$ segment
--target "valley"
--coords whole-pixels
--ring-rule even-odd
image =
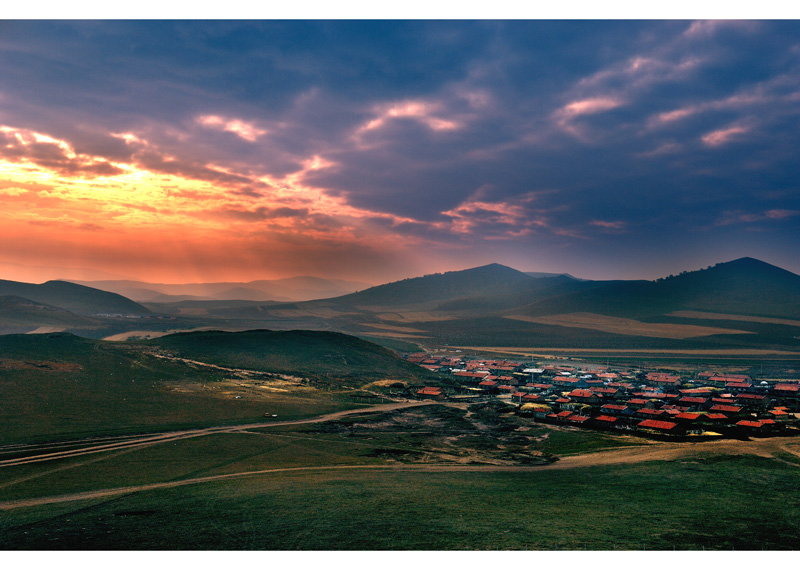
[[[800,408],[797,397],[800,374],[800,278],[748,258],[664,280],[680,280],[665,291],[660,282],[592,282],[565,276],[533,276],[497,265],[406,280],[332,298],[293,302],[195,299],[143,302],[135,315],[129,303],[98,293],[101,312],[84,306],[96,291],[89,287],[13,288],[0,307],[3,328],[25,330],[0,336],[0,541],[18,549],[252,549],[337,550],[364,547],[377,550],[692,550],[793,549],[800,545],[800,504],[795,485],[800,469]],[[755,287],[775,292],[760,306],[739,303]]]

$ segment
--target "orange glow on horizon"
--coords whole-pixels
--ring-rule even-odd
[[[277,179],[267,173],[252,174],[213,164],[184,166],[172,157],[160,155],[164,171],[149,168],[136,161],[120,162],[76,153],[71,144],[43,134],[4,126],[0,128],[18,154],[14,158],[0,158],[0,198],[4,206],[0,219],[0,262],[78,267],[95,267],[148,280],[168,281],[247,280],[305,274],[350,277],[359,266],[363,280],[389,257],[403,259],[405,246],[414,243],[414,239],[392,231],[393,226],[413,220],[355,208],[342,197],[332,196],[303,182],[309,172],[335,167],[334,163],[316,155],[303,161],[301,170]],[[113,135],[132,145],[150,147],[148,143],[133,133]]]

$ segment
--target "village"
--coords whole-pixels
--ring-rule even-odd
[[[743,438],[793,434],[800,430],[800,380],[755,380],[747,375],[703,371],[690,373],[633,370],[625,371],[602,366],[582,367],[461,356],[415,353],[403,356],[409,361],[431,371],[447,375],[456,383],[453,388],[428,386],[415,391],[416,399],[449,400],[499,399],[516,406],[519,414],[543,423],[561,424],[601,430],[638,433],[660,438],[703,440],[721,438]]]

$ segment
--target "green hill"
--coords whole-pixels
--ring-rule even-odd
[[[356,337],[335,332],[299,330],[286,331],[255,330],[242,332],[225,332],[219,331],[191,332],[168,335],[146,343],[169,351],[181,357],[228,367],[244,368],[296,375],[317,379],[345,379],[351,384],[361,384],[385,378],[415,378],[424,379],[432,377],[427,371],[400,358],[397,354],[383,347]]]
[[[434,374],[405,361],[384,348],[350,336],[327,332],[284,332],[254,331],[237,333],[203,332],[172,335],[149,342],[112,342],[87,339],[67,333],[0,335],[0,444],[140,432],[263,420],[265,411],[278,414],[281,419],[301,418],[353,407],[349,391],[329,391],[359,386],[376,379],[431,380]],[[165,353],[221,366],[297,375],[323,381],[322,389],[306,382],[301,387],[272,375],[239,375],[235,372],[164,357]],[[267,389],[277,382],[279,389]]]

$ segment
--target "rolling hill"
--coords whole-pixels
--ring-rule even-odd
[[[252,331],[235,333],[205,332],[176,334],[148,342],[111,342],[88,339],[67,333],[0,335],[0,444],[160,430],[201,425],[263,420],[265,411],[279,413],[282,420],[301,417],[354,407],[346,392],[374,380],[387,378],[427,383],[435,374],[405,361],[385,348],[350,336],[328,332],[286,332]],[[256,376],[239,375],[225,367],[299,376],[322,381],[323,391],[308,383],[286,382],[272,375]],[[210,367],[167,357],[166,353],[199,360]]]
[[[226,367],[255,369],[314,378],[346,378],[359,384],[386,378],[401,377],[430,378],[427,371],[402,359],[395,353],[383,347],[359,338],[336,332],[296,330],[286,331],[256,330],[240,332],[206,331],[171,334],[146,343],[182,357],[212,363]]]
[[[320,278],[311,276],[300,276],[291,278],[272,280],[258,280],[247,282],[230,282],[171,284],[124,280],[84,281],[81,284],[117,293],[140,302],[148,302],[165,303],[184,300],[231,300],[254,301],[278,301],[291,302],[335,297],[370,287],[366,283],[342,280]]]
[[[747,314],[780,317],[800,317],[800,276],[764,262],[750,258],[742,258],[702,270],[687,272],[654,281],[620,281],[597,285],[580,291],[563,294],[540,300],[518,309],[515,313],[520,315],[537,316],[583,312],[631,318],[642,318],[688,310],[713,312],[725,314]]]
[[[14,296],[55,307],[83,316],[114,315],[135,315],[139,316],[152,314],[147,308],[133,301],[118,294],[64,281],[49,281],[42,284],[37,284],[0,280],[0,296]]]
[[[0,335],[16,333],[25,333],[37,330],[45,330],[49,329],[55,331],[70,328],[88,328],[100,325],[100,321],[87,317],[78,315],[58,307],[33,301],[17,296],[0,296]]]
[[[374,287],[358,292],[323,301],[329,305],[378,307],[387,308],[402,306],[423,306],[430,307],[447,301],[491,295],[495,297],[514,295],[533,289],[537,283],[537,279],[517,270],[498,264],[492,264],[465,270],[448,272],[403,280]]]

